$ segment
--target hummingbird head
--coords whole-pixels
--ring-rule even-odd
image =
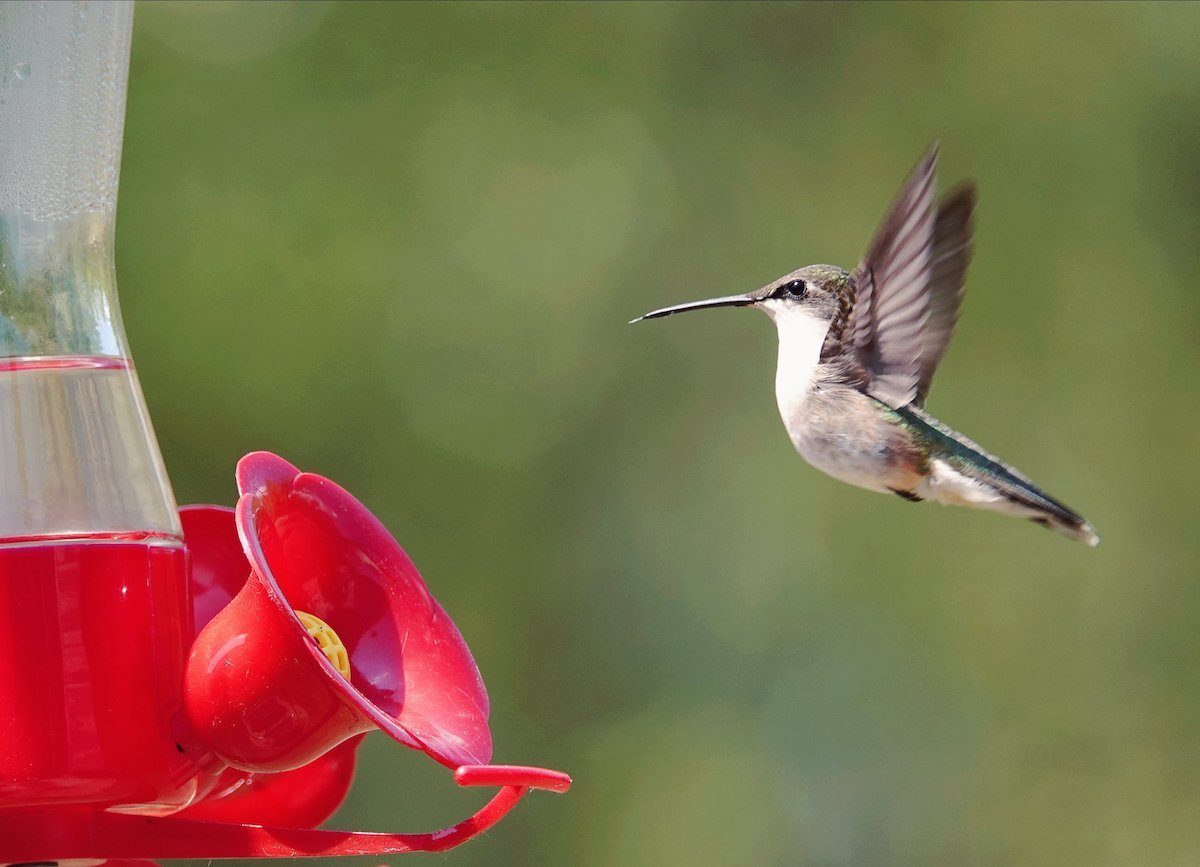
[[[776,322],[799,315],[828,322],[835,317],[852,291],[852,276],[847,270],[831,265],[810,265],[785,275],[758,289],[745,294],[725,296],[671,306],[652,311],[631,321],[659,318],[681,312],[712,307],[753,306],[760,309]]]

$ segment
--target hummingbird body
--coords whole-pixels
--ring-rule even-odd
[[[971,247],[974,188],[962,185],[939,203],[933,201],[936,146],[918,163],[859,266],[852,271],[828,265],[814,265],[794,271],[754,292],[668,307],[644,315],[641,320],[711,306],[756,306],[776,324],[780,344],[775,387],[780,416],[796,450],[808,463],[840,481],[873,491],[893,493],[909,501],[927,500],[1024,517],[1094,546],[1099,540],[1090,523],[1037,488],[1029,479],[923,411],[933,373],[954,329]]]

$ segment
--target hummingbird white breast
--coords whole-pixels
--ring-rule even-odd
[[[758,306],[776,323],[779,340],[779,351],[776,378],[776,395],[781,416],[790,433],[792,429],[792,421],[803,418],[805,404],[816,382],[821,352],[830,324],[830,319],[821,317],[806,309],[778,301],[767,301]]]

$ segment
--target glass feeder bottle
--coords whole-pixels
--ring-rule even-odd
[[[184,648],[190,639],[184,551],[179,518],[124,334],[117,300],[113,243],[132,16],[132,2],[20,2],[0,3],[0,635],[0,810],[44,804],[85,804],[139,812],[167,812],[186,802],[192,773],[176,748]]]

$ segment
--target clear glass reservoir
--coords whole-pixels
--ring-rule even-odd
[[[181,531],[173,497],[128,349],[117,302],[113,242],[133,4],[126,2],[5,2],[0,5],[0,544],[28,544],[55,538],[139,538],[177,544]]]
[[[181,744],[182,668],[191,633],[183,540],[179,518],[129,353],[118,308],[113,255],[113,239],[133,6],[128,0],[6,0],[0,4],[0,630],[8,639],[0,644],[0,810],[84,806],[141,813],[168,813],[185,805],[196,793],[196,766]]]

